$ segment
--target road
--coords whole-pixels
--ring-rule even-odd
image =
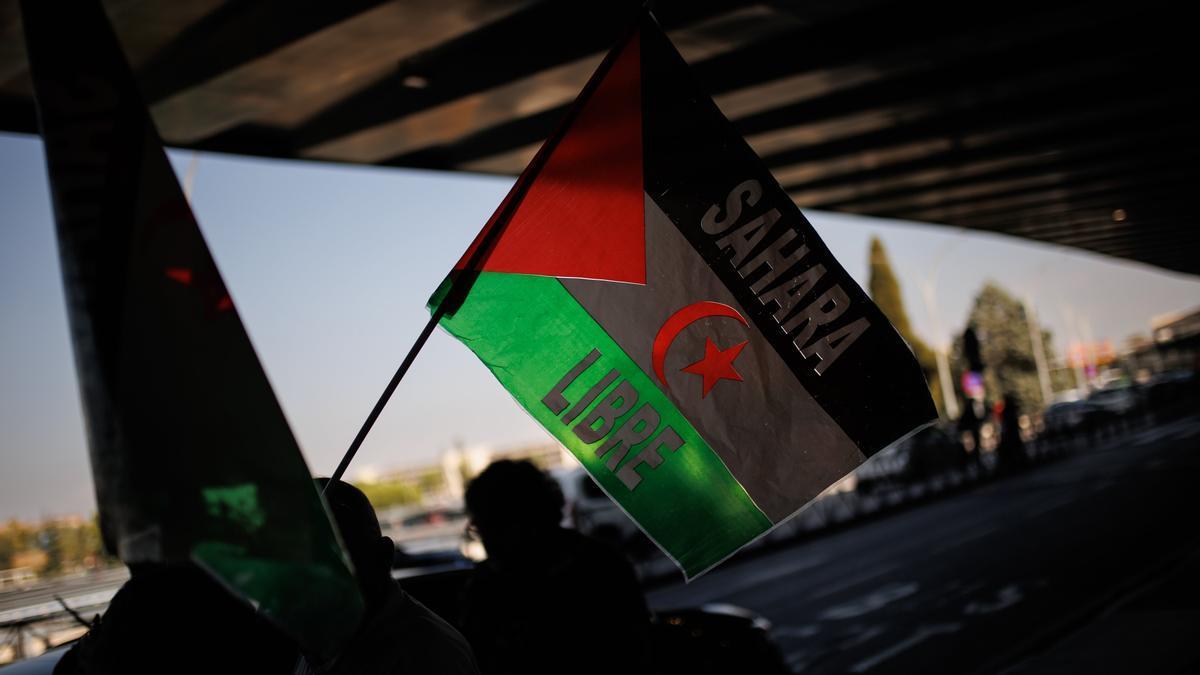
[[[650,606],[661,609],[723,602],[751,609],[767,618],[790,666],[798,673],[953,673],[994,672],[1088,620],[1118,597],[1159,574],[1200,543],[1192,498],[1200,483],[1200,417],[1191,417],[1125,434],[1010,478],[713,571],[689,585],[675,584],[648,593]]]
[[[1200,529],[1192,522],[1197,511],[1188,498],[1200,485],[1200,416],[1138,430],[1011,477],[721,567],[691,583],[662,586],[647,594],[651,605],[660,609],[726,603],[748,608],[768,618],[788,663],[798,673],[993,673],[1087,621],[1114,600],[1169,569],[1172,562],[1200,546]],[[25,591],[0,594],[0,615],[11,620],[32,609],[58,609],[52,595],[63,594],[74,607],[99,595],[111,595],[125,578],[124,569]]]
[[[125,567],[119,567],[92,573],[63,578],[22,590],[11,590],[0,593],[0,624],[59,611],[63,608],[55,596],[61,597],[73,608],[92,608],[105,604],[130,575]]]

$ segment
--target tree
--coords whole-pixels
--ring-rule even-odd
[[[356,485],[365,495],[376,510],[381,510],[393,506],[417,503],[421,500],[421,492],[419,488],[409,482],[397,481],[374,483],[364,483]]]
[[[13,566],[13,557],[34,547],[35,543],[35,533],[33,529],[15,519],[10,519],[7,524],[0,525],[0,569],[6,569]]]
[[[899,283],[881,240],[877,237],[872,237],[870,244],[869,271],[868,290],[873,300],[911,348],[925,377],[934,401],[939,411],[943,409],[941,390],[938,378],[936,355],[913,331],[904,305]]]
[[[1042,397],[1024,304],[994,282],[987,282],[975,298],[969,317],[969,325],[974,327],[980,343],[980,352],[985,367],[984,383],[988,398],[996,400],[1007,394],[1016,395],[1023,410],[1029,411],[1048,404]],[[1052,362],[1054,358],[1051,332],[1042,329],[1041,337],[1047,362]],[[956,344],[953,371],[960,372],[966,368],[960,338]]]
[[[56,525],[51,523],[43,526],[38,532],[38,547],[47,554],[47,562],[42,573],[51,574],[63,571],[66,561],[62,533],[61,529]]]

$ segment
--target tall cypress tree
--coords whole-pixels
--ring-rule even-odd
[[[938,377],[936,355],[913,331],[904,305],[899,283],[890,263],[886,250],[878,237],[872,237],[870,245],[868,290],[875,303],[888,318],[902,337],[911,347],[925,376],[935,403],[940,411],[944,408]]]

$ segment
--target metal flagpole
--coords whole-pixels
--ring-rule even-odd
[[[465,299],[478,276],[484,259],[510,220],[544,161],[538,162],[547,152],[541,152],[530,165],[532,169],[537,162],[537,167],[520,178],[507,199],[502,211],[484,235],[464,268],[451,282],[451,286],[446,295],[433,311],[429,320],[415,341],[368,416],[325,487],[335,481],[340,480],[385,406],[437,325],[443,317],[456,311]],[[558,138],[553,138],[553,146],[557,144]],[[546,146],[552,145],[549,141]]]
[[[379,398],[334,472],[330,481],[326,484],[324,490],[328,489],[329,484],[340,479],[344,474],[362,443],[397,387],[436,326],[443,316],[445,303],[443,302],[433,312],[430,319],[420,333],[404,359]]]
[[[453,314],[465,300],[480,273],[483,262],[506,227],[551,153],[573,122],[580,108],[607,73],[621,47],[636,33],[637,21],[618,41],[581,92],[559,126],[543,145],[520,177],[502,204],[500,211],[478,241],[478,245],[464,267],[451,281],[451,286],[446,295],[433,311],[431,316],[378,400],[325,487],[335,481],[340,480],[385,406],[437,325],[444,316]]]
[[[1043,399],[1042,407],[1048,407],[1053,401],[1052,386],[1044,350],[1041,328],[1031,296],[1027,295],[1025,299],[1025,306],[1026,320],[1030,336],[1041,391]]]
[[[341,479],[355,455],[392,395],[437,325],[443,317],[456,311],[465,299],[478,276],[484,258],[508,223],[532,181],[523,179],[524,174],[514,187],[501,212],[494,222],[494,226],[488,229],[462,271],[452,280],[450,290],[434,309],[429,320],[418,336],[366,419],[325,487],[326,491],[330,483]],[[527,172],[536,175],[537,171]]]

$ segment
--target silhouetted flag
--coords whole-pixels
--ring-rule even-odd
[[[343,552],[297,446],[179,186],[99,2],[30,0],[21,2],[29,58],[52,191],[70,327],[86,417],[93,474],[105,539],[127,563],[194,561],[250,601],[311,650],[327,655],[353,630],[361,613],[361,601]]]
[[[446,303],[442,326],[472,349],[526,410],[575,455],[608,493],[690,577],[702,572],[784,520],[875,452],[937,415],[913,354],[878,309],[838,263],[765,166],[696,84],[686,65],[653,20],[648,17],[606,57],[558,131],[548,140],[430,304]],[[481,245],[486,249],[470,294],[450,290]]]

